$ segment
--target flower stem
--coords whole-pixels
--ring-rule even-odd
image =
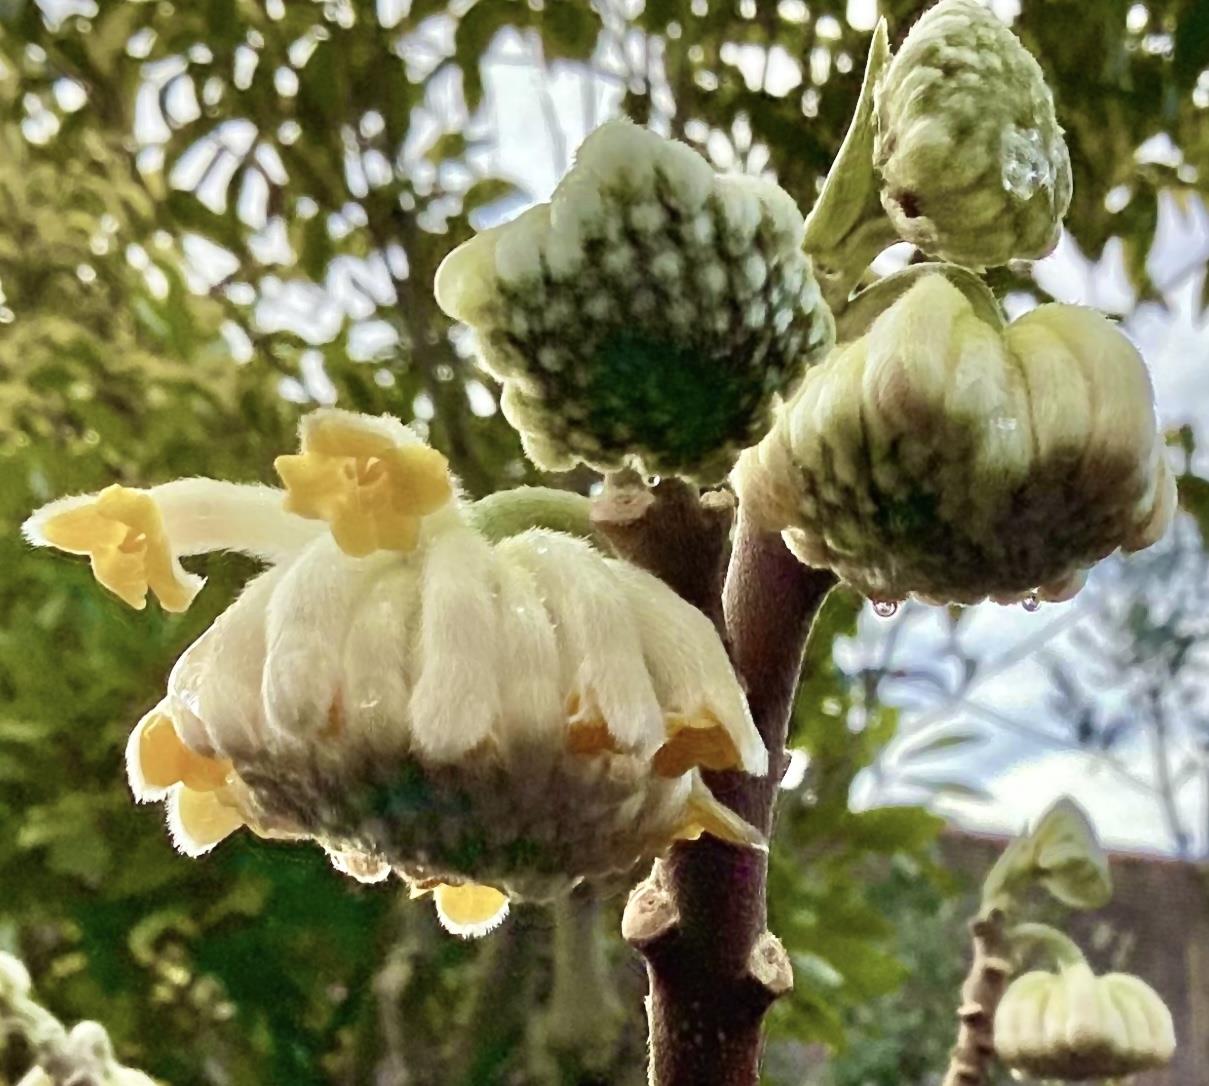
[[[1073,965],[1086,964],[1086,958],[1077,943],[1062,932],[1049,925],[1040,923],[1024,923],[1011,928],[1007,934],[1007,941],[1018,963],[1029,952],[1039,951],[1047,955],[1057,969],[1062,969]]]
[[[596,535],[590,521],[591,500],[574,492],[544,487],[525,486],[497,492],[470,505],[468,516],[474,526],[493,542],[534,528],[550,529],[592,540]]]

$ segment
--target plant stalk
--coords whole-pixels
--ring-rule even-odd
[[[784,948],[766,926],[767,852],[731,845],[706,835],[694,842],[677,844],[632,894],[623,919],[623,936],[646,958],[649,978],[650,1082],[653,1086],[757,1086],[764,1014],[775,999],[792,988],[792,970]],[[777,534],[756,532],[741,516],[721,598],[734,665],[746,688],[754,720],[770,752],[770,774],[758,779],[736,771],[704,775],[715,795],[768,835],[771,830],[775,797],[784,768],[786,732],[811,620],[835,579],[832,574],[809,569],[794,559]],[[706,612],[720,585],[703,583],[709,562],[699,565],[696,584],[686,585],[683,569],[670,572],[648,566]],[[709,541],[689,536],[659,550],[666,556],[716,554],[720,549]],[[677,519],[690,523],[681,508]]]
[[[961,991],[961,1004],[958,1010],[959,1033],[942,1086],[986,1086],[994,1053],[994,1017],[1012,971],[1003,912],[992,909],[973,921],[970,926],[974,954],[970,969]]]

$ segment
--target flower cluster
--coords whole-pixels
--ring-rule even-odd
[[[1070,159],[1041,68],[1006,26],[980,0],[943,0],[920,17],[877,86],[874,166],[880,177],[882,203],[900,237],[933,255],[972,266],[991,266],[1044,255],[1056,245],[1073,190]]]
[[[1037,971],[1015,978],[1001,1001],[994,1019],[995,1053],[1010,1069],[1040,1078],[1081,1081],[1089,1079],[1115,1078],[1166,1066],[1174,1054],[1176,1041],[1171,1013],[1156,992],[1137,976],[1117,973],[1096,977],[1086,963],[1078,960],[1055,972]]]
[[[1132,552],[1158,541],[1174,513],[1175,487],[1157,428],[1149,378],[1138,352],[1108,320],[1086,308],[1044,305],[1004,329],[989,321],[942,275],[928,275],[882,313],[862,337],[836,350],[826,363],[811,370],[763,443],[743,455],[734,480],[748,514],[767,530],[783,530],[788,545],[807,564],[827,568],[876,600],[897,601],[911,594],[936,603],[1068,598],[1081,588],[1087,568],[1120,547]]]
[[[707,618],[646,572],[600,554],[581,538],[537,528],[492,543],[469,523],[443,459],[396,420],[326,410],[304,418],[301,453],[277,460],[286,491],[192,478],[143,491],[116,490],[55,502],[26,522],[29,540],[91,554],[100,573],[120,533],[125,543],[122,578],[101,578],[131,603],[142,604],[139,585],[174,603],[197,582],[179,567],[179,556],[222,548],[246,551],[271,564],[175,663],[164,698],[137,724],[127,747],[128,775],[137,799],[165,801],[175,842],[187,854],[199,855],[244,825],[263,836],[318,839],[341,870],[369,882],[397,871],[419,892],[431,891],[448,927],[472,935],[499,921],[510,897],[546,898],[586,879],[621,874],[674,841],[706,832],[756,846],[760,835],[708,793],[699,768],[767,771],[767,756],[720,640]]]
[[[623,120],[607,124],[589,136],[549,203],[534,207],[512,222],[479,234],[449,255],[437,274],[436,297],[447,314],[475,328],[483,363],[504,382],[503,411],[521,433],[527,453],[538,466],[554,470],[582,462],[606,471],[632,463],[647,472],[717,481],[726,475],[741,449],[754,443],[767,431],[774,394],[788,391],[831,344],[832,322],[802,249],[804,221],[792,198],[771,182],[743,176],[718,176],[698,153]]]

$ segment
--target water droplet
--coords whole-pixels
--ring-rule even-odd
[[[1026,612],[1033,613],[1037,612],[1041,606],[1041,601],[1035,591],[1026,596],[1021,602],[1022,607]]]
[[[875,612],[879,617],[887,619],[892,617],[897,613],[899,606],[898,602],[891,600],[878,599],[873,601],[873,607]]]
[[[1004,130],[1001,143],[1001,178],[1004,189],[1022,201],[1030,200],[1042,187],[1051,188],[1054,180],[1053,164],[1042,141],[1042,134],[1035,127],[1025,130],[1013,125]]]

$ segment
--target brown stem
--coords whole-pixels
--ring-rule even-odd
[[[725,491],[711,492],[699,497],[696,489],[680,479],[669,478],[648,489],[635,473],[618,473],[607,477],[603,494],[592,504],[591,523],[607,538],[619,556],[658,575],[683,598],[698,608],[722,628],[721,589],[728,551],[728,537],[734,510],[734,497]]]
[[[792,971],[783,946],[766,928],[767,853],[731,845],[709,836],[675,846],[631,896],[623,920],[623,935],[647,960],[649,981],[650,1083],[654,1086],[752,1086],[758,1082],[762,1017],[773,1001],[792,987]],[[771,830],[773,806],[784,765],[786,730],[810,622],[835,577],[801,566],[776,535],[756,532],[740,518],[722,600],[735,666],[747,690],[754,719],[770,751],[771,774],[761,779],[736,772],[706,774],[707,783],[718,797],[766,833]],[[710,518],[688,513],[696,498],[684,484],[675,484],[664,515],[659,486],[647,501],[634,494],[632,500],[643,507],[633,521],[661,527],[634,533],[630,541],[595,518],[622,555],[646,565],[708,614],[718,615],[718,567],[726,548],[717,523],[701,538]]]
[[[994,1051],[993,1019],[1012,972],[1005,934],[1003,912],[993,909],[970,924],[974,955],[972,965],[961,990],[961,1004],[958,1010],[959,1033],[942,1086],[985,1086]]]

